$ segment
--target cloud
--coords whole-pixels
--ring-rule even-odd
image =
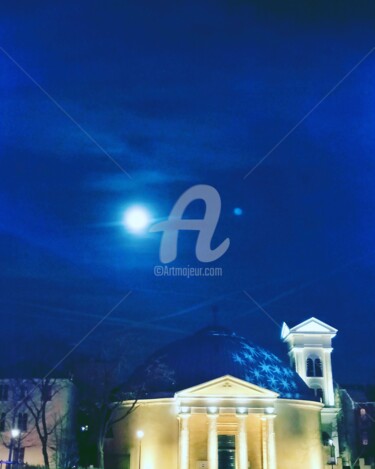
[[[86,187],[92,190],[97,190],[107,192],[119,192],[123,193],[129,191],[129,189],[138,189],[143,186],[154,186],[179,182],[186,182],[193,181],[194,177],[187,171],[176,173],[157,171],[159,170],[141,170],[139,171],[133,171],[131,174],[132,179],[130,180],[123,174],[114,172],[106,175],[95,173],[97,174],[91,174],[86,183]]]

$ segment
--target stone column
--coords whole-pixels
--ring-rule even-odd
[[[247,415],[237,415],[238,421],[238,448],[237,453],[238,469],[248,469],[248,459],[247,438],[247,430],[246,426],[247,420]]]
[[[180,416],[180,424],[179,447],[179,469],[189,469],[189,420],[190,414],[184,414]]]
[[[208,469],[218,469],[218,447],[217,424],[217,414],[209,414],[208,417],[208,458],[207,456],[208,462]]]
[[[337,419],[337,414],[335,414],[332,420],[332,427],[331,437],[333,441],[334,445],[335,453],[335,457],[336,459],[340,456],[339,447],[338,428]]]
[[[267,453],[268,469],[277,469],[276,458],[276,448],[274,428],[274,421],[275,415],[267,415],[266,417],[267,431]]]
[[[268,452],[267,431],[267,418],[262,416],[261,421],[262,441],[262,469],[268,469]]]
[[[325,348],[324,351],[322,363],[323,368],[323,372],[324,388],[323,387],[324,395],[324,402],[326,405],[334,407],[335,405],[332,370],[331,357],[332,348]]]

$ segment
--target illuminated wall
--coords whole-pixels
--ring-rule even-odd
[[[163,469],[176,469],[178,465],[179,423],[177,418],[175,405],[169,400],[144,401],[139,404],[137,409],[126,419],[116,424],[113,429],[114,438],[107,441],[106,452],[106,460],[111,462],[111,468],[116,469],[125,469],[125,462],[128,454],[130,457],[130,465],[129,469],[138,469],[140,443],[136,434],[139,429],[145,433],[141,443],[141,469],[160,469],[160,464],[163,463]]]
[[[179,454],[179,432],[178,409],[174,399],[143,401],[135,412],[126,419],[115,426],[113,439],[107,441],[107,459],[112,462],[111,469],[126,469],[126,455],[130,455],[129,469],[138,469],[139,461],[139,442],[135,433],[141,428],[144,432],[141,454],[141,469],[178,469]],[[323,469],[323,456],[320,432],[320,404],[302,401],[277,400],[274,421],[277,469]],[[207,461],[208,429],[208,418],[206,414],[193,412],[189,418],[189,469],[196,469],[198,461]],[[263,469],[261,414],[250,414],[246,418],[248,458],[252,469]],[[236,434],[238,422],[236,414],[222,408],[217,420],[218,434]]]
[[[323,449],[321,439],[320,412],[317,404],[288,401],[278,401],[276,408],[277,410],[277,417],[275,421],[276,444],[277,452],[278,469],[295,469],[299,468],[308,469],[321,469],[323,466]]]

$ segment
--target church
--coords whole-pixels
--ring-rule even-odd
[[[289,359],[285,360],[223,327],[208,327],[187,338],[174,342],[155,353],[132,376],[127,386],[139,395],[135,411],[114,425],[112,438],[107,440],[106,456],[109,467],[121,469],[320,469],[327,467],[343,467],[340,455],[337,415],[339,411],[335,397],[331,360],[332,340],[337,333],[336,329],[315,318],[311,318],[291,328],[284,323],[281,336],[288,349]],[[134,401],[122,403],[125,407],[133,405]]]

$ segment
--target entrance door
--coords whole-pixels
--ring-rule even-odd
[[[219,469],[235,469],[235,435],[218,435],[218,463]]]

